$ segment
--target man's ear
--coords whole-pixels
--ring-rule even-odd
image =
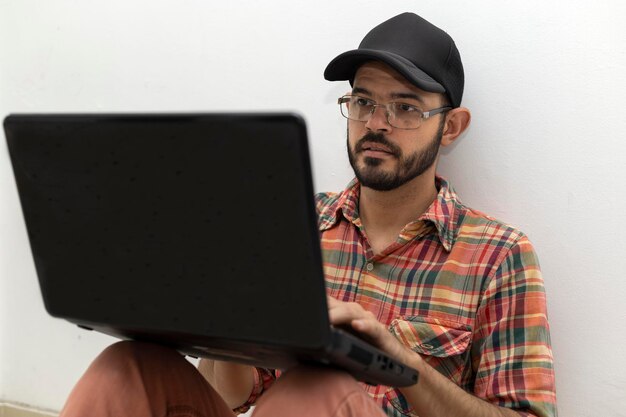
[[[471,119],[471,114],[468,108],[462,107],[449,110],[446,115],[446,120],[444,123],[444,127],[441,145],[445,147],[450,145],[466,130],[470,123]]]

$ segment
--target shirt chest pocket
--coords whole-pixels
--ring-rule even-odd
[[[470,326],[445,320],[427,317],[410,316],[396,319],[391,322],[389,329],[399,341],[414,351],[420,354],[427,363],[457,384],[462,385],[466,367],[469,363],[469,348],[472,337],[472,331]],[[408,405],[397,390],[392,390],[387,393],[388,399],[394,407],[404,415],[409,416],[413,415]]]

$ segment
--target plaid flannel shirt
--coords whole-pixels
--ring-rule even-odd
[[[379,254],[374,254],[369,244],[358,213],[359,185],[355,179],[342,193],[321,193],[316,196],[327,289],[330,295],[344,301],[355,301],[371,312],[403,343],[422,356],[426,362],[466,391],[494,404],[516,410],[523,415],[556,416],[555,381],[543,282],[536,255],[526,236],[517,230],[462,204],[453,190],[444,179],[437,177],[438,196],[426,212],[404,227],[396,241]],[[362,385],[389,416],[416,416],[402,394],[392,387]],[[271,384],[271,380],[259,378],[264,383],[255,387],[257,395]]]

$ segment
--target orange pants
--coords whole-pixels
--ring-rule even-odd
[[[120,417],[124,416],[141,417],[233,417],[233,413],[219,395],[194,367],[184,357],[174,350],[156,345],[136,342],[119,342],[105,349],[90,366],[70,395],[59,417]],[[316,417],[385,417],[384,413],[352,377],[341,371],[301,367],[286,372],[263,394],[253,412],[254,417],[279,417],[283,416]]]

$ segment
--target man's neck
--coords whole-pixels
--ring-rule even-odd
[[[435,199],[438,193],[435,183],[434,174],[428,172],[391,191],[377,191],[367,187],[360,186],[359,213],[363,226],[375,252],[379,252],[395,240],[406,224],[416,220],[421,214],[425,212]]]

